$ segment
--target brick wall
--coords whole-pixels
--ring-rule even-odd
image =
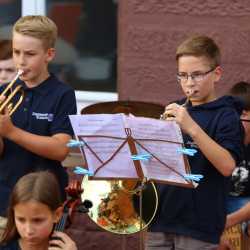
[[[222,80],[218,83],[217,88],[219,94],[225,93],[231,85],[241,80],[245,80],[250,81],[250,75],[248,72],[250,68],[250,2],[246,0],[236,0],[219,1],[209,0],[205,1],[199,0],[179,0],[175,1],[169,0],[120,0],[119,27],[118,77],[119,76],[118,86],[119,100],[126,100],[149,101],[165,104],[172,100],[174,100],[182,95],[180,88],[176,82],[175,77],[176,73],[175,50],[178,44],[191,34],[205,34],[214,38],[221,48],[222,52],[222,58],[223,76]]]

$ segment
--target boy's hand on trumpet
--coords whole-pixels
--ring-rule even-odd
[[[165,111],[162,116],[164,120],[167,120],[172,121],[172,120],[176,121],[184,132],[190,135],[197,125],[191,117],[184,106],[180,105],[176,103],[171,103],[165,107]]]
[[[8,138],[10,134],[11,134],[15,127],[12,122],[10,117],[8,108],[7,107],[3,110],[5,111],[1,114],[0,115],[0,136],[3,137]],[[1,103],[1,99],[0,101]]]
[[[0,96],[0,104],[2,104],[6,98],[5,96],[1,95]]]

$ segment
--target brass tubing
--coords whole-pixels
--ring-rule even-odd
[[[11,107],[9,111],[9,115],[12,115],[16,110],[23,100],[24,96],[24,92],[21,85],[17,86],[13,91],[12,88],[14,84],[18,78],[23,72],[22,70],[18,70],[18,72],[14,79],[11,81],[0,95],[0,100],[3,100],[1,104],[0,102],[0,113],[3,113],[4,109],[10,107]],[[21,94],[15,106],[12,105],[11,101],[13,98],[19,91]],[[8,93],[9,92],[11,93]]]

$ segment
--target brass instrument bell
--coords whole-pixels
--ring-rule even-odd
[[[23,74],[23,72],[22,70],[18,70],[17,74],[13,80],[8,84],[4,90],[0,95],[0,114],[7,108],[9,112],[9,115],[12,115],[16,110],[23,100],[24,96],[24,92],[21,85],[16,86],[14,90],[13,87],[13,86],[16,81],[21,74]],[[18,92],[20,92],[20,96],[18,100],[14,106],[13,105],[12,100],[14,97]]]
[[[88,214],[91,220],[95,222],[100,227],[112,233],[121,234],[133,234],[144,230],[152,221],[156,215],[158,204],[158,196],[156,187],[152,181],[144,182],[137,180],[126,179],[94,180],[84,175],[82,182],[82,188],[84,191],[82,195],[82,200],[90,200],[93,205],[89,210]],[[132,114],[138,116],[157,118],[164,110],[164,106],[157,104],[133,101],[117,101],[113,102],[98,103],[85,107],[81,112],[81,114],[100,114],[107,113],[112,114],[119,113]]]
[[[86,175],[82,182],[82,187],[84,191],[82,195],[82,200],[90,200],[93,205],[89,210],[88,214],[92,221],[102,228],[112,233],[121,234],[131,234],[139,232],[145,229],[152,221],[156,213],[158,205],[158,197],[156,188],[153,182],[147,182],[141,189],[136,185],[141,182],[133,180],[90,180]]]

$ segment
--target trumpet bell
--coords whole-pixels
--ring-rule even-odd
[[[90,200],[93,205],[89,210],[88,215],[98,226],[110,232],[118,234],[132,234],[145,229],[152,221],[156,213],[158,202],[158,198],[156,188],[152,182],[140,185],[139,181],[115,180],[108,181],[100,180],[90,180],[85,176],[82,183],[82,187],[84,191],[82,195],[82,200]]]
[[[19,85],[14,88],[13,87],[14,84],[18,78],[23,72],[24,71],[19,70],[15,78],[8,84],[4,90],[0,95],[0,114],[3,113],[6,108],[8,109],[9,113],[9,115],[12,115],[16,110],[19,106],[23,100],[24,96],[24,92],[21,85]],[[12,103],[13,99],[19,92],[20,96],[15,105]]]

